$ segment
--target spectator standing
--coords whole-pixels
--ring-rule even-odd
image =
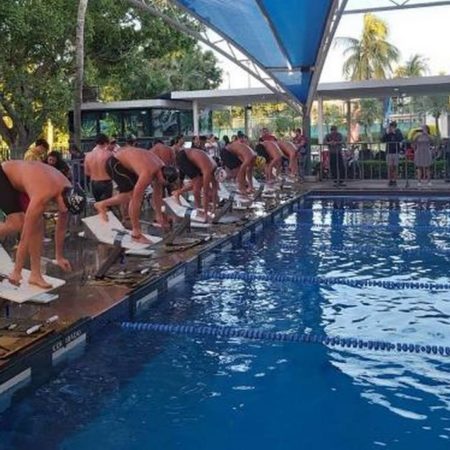
[[[431,148],[432,140],[429,133],[429,127],[423,124],[421,132],[416,135],[414,139],[413,144],[415,150],[414,155],[414,161],[417,171],[418,185],[426,184],[431,185],[430,174],[430,167],[432,163],[432,157]]]
[[[299,153],[299,171],[300,179],[303,181],[306,173],[307,157],[307,139],[300,128],[295,129],[295,135],[293,139],[294,144],[297,146]]]
[[[75,143],[69,143],[69,152],[71,156],[72,166],[72,172],[73,180],[74,184],[78,184],[84,189],[86,188],[85,183],[84,160],[84,153],[80,151]]]
[[[39,139],[35,141],[35,146],[31,148],[25,153],[24,158],[25,161],[39,161],[43,162],[46,160],[47,154],[49,150],[49,146],[48,142],[44,139]]]
[[[386,142],[386,160],[388,168],[388,172],[389,186],[397,186],[397,176],[399,161],[399,156],[401,144],[403,140],[403,136],[401,132],[397,127],[397,123],[394,121],[389,124],[389,126],[382,137],[382,142]]]
[[[344,186],[343,178],[345,177],[345,170],[342,156],[342,152],[343,138],[342,134],[338,132],[337,128],[334,124],[330,129],[330,133],[325,136],[325,144],[328,145],[329,153],[329,162],[331,174],[335,184],[338,185]]]

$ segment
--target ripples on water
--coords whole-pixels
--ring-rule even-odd
[[[431,356],[333,349],[322,346],[248,341],[241,339],[204,338],[120,332],[116,330],[92,346],[85,357],[3,416],[1,421],[0,448],[26,449],[32,443],[42,448],[84,449],[224,449],[233,448],[288,449],[305,448],[342,450],[386,447],[394,449],[448,449],[450,444],[450,364],[447,359]],[[209,268],[216,271],[246,271],[250,273],[346,277],[357,279],[418,280],[447,283],[450,253],[419,252],[421,248],[450,248],[450,237],[436,229],[427,233],[426,226],[449,226],[449,205],[441,203],[387,202],[336,203],[327,201],[313,201],[310,210],[292,215],[244,247],[225,254]],[[336,336],[441,345],[449,345],[450,293],[419,290],[391,290],[373,287],[314,286],[258,281],[250,283],[238,280],[199,280],[174,289],[154,308],[138,320],[209,325],[220,325],[292,332],[308,331]],[[399,225],[409,228],[392,230],[341,226],[350,224]],[[65,423],[50,436],[47,431],[55,419]],[[329,224],[330,228],[312,228],[304,224]],[[415,254],[404,250],[417,249]]]

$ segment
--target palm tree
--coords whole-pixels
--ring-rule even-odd
[[[83,85],[84,73],[84,29],[86,12],[88,4],[88,0],[79,0],[76,33],[76,68],[74,92],[74,140],[76,145],[81,149],[81,109]]]
[[[363,31],[360,39],[348,37],[340,37],[336,38],[336,43],[345,46],[344,55],[346,59],[343,66],[343,73],[346,78],[352,80],[384,79],[392,74],[392,64],[398,60],[399,56],[399,52],[397,48],[386,40],[390,31],[386,22],[372,14],[365,14]]]
[[[414,54],[406,61],[405,65],[398,67],[395,72],[395,77],[419,77],[424,75],[429,72],[428,62],[427,64],[428,59],[419,54]]]

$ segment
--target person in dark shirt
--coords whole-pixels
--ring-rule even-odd
[[[69,167],[64,161],[60,152],[56,151],[51,151],[47,156],[45,162],[49,165],[53,166],[54,167],[70,180],[71,180],[71,172]]]
[[[402,140],[403,142],[403,136],[401,132],[397,127],[397,123],[394,121],[389,124],[389,126],[385,133],[382,137],[382,142],[386,142],[386,160],[388,168],[388,172],[389,186],[396,186],[397,182],[397,176],[399,160],[399,156]]]
[[[338,132],[337,127],[333,125],[330,129],[330,133],[325,136],[324,144],[328,145],[330,170],[334,181],[334,184],[344,186],[345,170],[342,154],[343,137],[341,133]]]

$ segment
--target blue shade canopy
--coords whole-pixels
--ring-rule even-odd
[[[312,79],[312,71],[316,65],[323,36],[327,31],[328,18],[332,12],[333,0],[178,0],[177,2],[206,25],[228,40],[261,67],[295,99],[304,105],[307,101]]]

